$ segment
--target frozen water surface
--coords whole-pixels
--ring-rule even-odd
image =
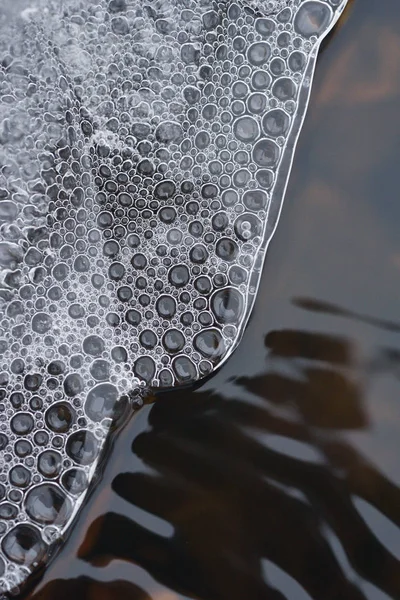
[[[150,389],[191,383],[209,374],[230,356],[244,331],[256,295],[266,249],[277,224],[297,140],[306,111],[319,44],[342,13],[347,0],[253,0],[246,2],[200,0],[5,0],[0,9],[0,314],[0,588],[4,593],[22,583],[34,568],[46,561],[52,544],[65,532],[83,500],[113,418],[122,419],[128,406]]]

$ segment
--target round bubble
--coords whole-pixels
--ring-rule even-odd
[[[32,488],[27,494],[25,500],[25,509],[29,517],[35,522],[46,525],[57,525],[62,526],[67,522],[72,512],[72,502],[64,492],[57,486],[49,483],[45,483]]]
[[[207,251],[205,247],[201,244],[195,244],[191,249],[189,253],[189,256],[191,261],[196,264],[202,264],[206,262],[209,256]]]
[[[156,346],[158,341],[157,337],[153,331],[149,329],[145,329],[147,330],[142,331],[139,337],[139,340],[142,346],[147,349],[152,349]]]
[[[21,412],[16,414],[12,417],[10,425],[13,432],[17,435],[26,435],[30,433],[34,427],[34,419],[30,413]]]
[[[263,210],[267,207],[268,201],[268,196],[263,190],[259,190],[255,189],[256,190],[248,190],[243,196],[243,203],[248,210],[254,211],[258,211]]]
[[[215,362],[219,362],[227,351],[221,333],[216,329],[207,329],[196,335],[193,342],[195,348],[203,357]]]
[[[288,131],[290,123],[290,118],[288,114],[284,111],[280,109],[274,109],[265,114],[262,121],[262,126],[266,134],[274,137],[285,136]]]
[[[17,487],[22,488],[26,488],[29,484],[31,480],[31,473],[27,468],[22,465],[17,465],[11,469],[9,473],[9,479],[11,484]]]
[[[259,127],[257,121],[253,118],[249,116],[244,116],[237,119],[234,124],[233,130],[236,137],[241,141],[246,143],[250,143],[254,141],[259,135]]]
[[[261,167],[275,167],[278,162],[280,154],[280,150],[278,145],[274,141],[267,139],[263,138],[258,141],[255,145],[252,152],[254,162]]]
[[[34,332],[42,335],[48,332],[52,327],[52,318],[47,314],[42,312],[38,312],[33,316],[31,325]]]
[[[155,374],[155,366],[154,362],[150,357],[146,356],[142,356],[137,359],[134,364],[133,370],[136,376],[143,380],[147,383],[150,383],[153,378]]]
[[[177,380],[180,383],[188,383],[195,380],[197,376],[197,372],[196,368],[194,364],[189,357],[185,356],[179,356],[173,360],[172,367]]]
[[[242,213],[236,220],[234,224],[234,229],[237,237],[243,241],[248,241],[262,234],[262,224],[259,218],[253,214],[247,213]]]
[[[156,308],[157,312],[161,318],[167,319],[171,319],[175,315],[176,311],[176,303],[173,297],[165,295],[161,295],[156,302]]]
[[[236,289],[228,286],[227,288],[216,291],[211,298],[211,308],[215,317],[220,324],[237,324],[240,320],[242,316],[244,308],[244,302],[242,294]]]
[[[101,359],[97,359],[91,364],[90,369],[90,374],[95,380],[100,381],[108,380],[110,375],[110,367],[109,363],[105,360]]]
[[[95,357],[100,356],[104,351],[105,347],[103,339],[96,335],[92,335],[85,338],[82,345],[84,352],[89,355]]]
[[[177,288],[184,287],[188,283],[190,276],[188,268],[183,264],[177,265],[172,267],[169,272],[168,277],[170,283]]]
[[[269,44],[265,42],[256,42],[251,44],[247,52],[247,56],[250,63],[255,66],[261,66],[267,62],[271,55],[271,48]]]
[[[101,383],[92,388],[88,393],[85,404],[85,412],[92,421],[99,422],[106,418],[112,418],[119,394],[117,388],[113,385],[109,383]]]
[[[297,93],[297,87],[293,80],[287,77],[283,77],[275,81],[273,85],[272,90],[273,95],[279,100],[284,102],[289,100],[294,99]]]
[[[64,433],[68,432],[74,423],[76,418],[75,412],[71,406],[65,402],[58,402],[49,407],[45,415],[45,420],[47,425],[50,430],[56,433]]]
[[[45,477],[49,478],[53,478],[57,477],[60,473],[62,464],[62,457],[60,453],[54,450],[46,450],[39,455],[38,460],[38,471]]]
[[[170,329],[165,333],[162,341],[163,345],[167,352],[173,354],[181,351],[185,344],[185,339],[183,335],[179,330],[175,329]]]
[[[238,246],[235,241],[229,238],[221,238],[216,245],[216,255],[220,258],[225,261],[231,262],[235,259],[238,254],[239,250]]]
[[[68,470],[62,475],[61,482],[66,491],[72,495],[78,495],[87,489],[88,485],[88,479],[86,473],[80,469],[74,468]]]
[[[2,542],[2,549],[4,554],[7,558],[15,563],[28,567],[38,564],[44,559],[46,552],[46,547],[37,528],[27,524],[19,524],[6,534]]]
[[[294,72],[302,72],[306,64],[306,56],[303,52],[297,51],[293,51],[290,55],[288,59],[288,65],[290,69]]]
[[[71,434],[67,440],[66,451],[69,457],[76,463],[80,465],[89,465],[96,459],[99,449],[98,442],[91,431],[82,429]]]
[[[79,394],[83,391],[85,385],[82,376],[76,373],[71,373],[66,376],[64,383],[64,390],[67,396],[73,397]]]
[[[313,36],[319,36],[326,30],[332,18],[332,10],[327,4],[314,0],[303,3],[297,12],[294,19],[294,28],[296,32],[306,38]]]

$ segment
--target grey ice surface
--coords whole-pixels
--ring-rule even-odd
[[[305,115],[319,43],[338,19],[348,0],[251,0],[247,1],[175,0],[4,0],[0,8],[0,548],[0,592],[17,588],[37,566],[46,562],[52,543],[66,532],[84,497],[113,418],[147,390],[191,383],[207,375],[226,360],[238,344],[250,314],[259,283],[265,253],[278,220],[299,132]]]

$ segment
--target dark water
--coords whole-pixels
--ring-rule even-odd
[[[144,407],[116,437],[106,467],[64,547],[25,598],[32,600],[185,600],[273,600],[400,599],[400,233],[399,171],[400,131],[400,9],[398,0],[354,0],[321,53],[307,121],[303,130],[279,227],[269,250],[255,311],[240,347],[218,374],[197,389],[160,395],[155,403]]]

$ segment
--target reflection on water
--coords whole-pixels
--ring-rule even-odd
[[[400,469],[399,465],[400,289],[398,284],[400,265],[398,178],[400,71],[400,14],[395,0],[360,0],[353,2],[344,25],[326,45],[319,64],[309,116],[302,135],[280,226],[270,250],[255,311],[241,346],[220,372],[199,388],[160,395],[154,404],[145,406],[114,441],[107,465],[67,544],[27,598],[31,600],[75,599],[128,600],[231,600],[260,599],[317,600],[350,599],[384,600],[400,598]]]

